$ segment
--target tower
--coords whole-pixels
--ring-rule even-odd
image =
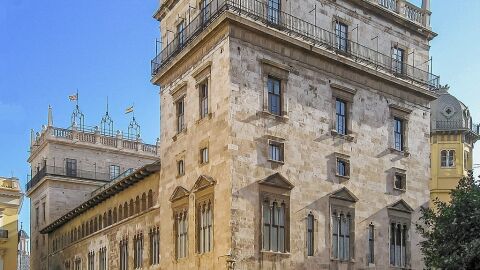
[[[479,126],[473,123],[468,107],[454,96],[448,92],[449,88],[447,85],[440,90],[438,99],[432,102],[431,107],[431,169],[432,177],[430,185],[432,200],[437,198],[441,201],[446,202],[450,201],[450,191],[455,188],[462,177],[467,176],[467,172],[473,168],[473,150],[474,144],[480,137],[480,133]]]
[[[28,235],[23,229],[23,224],[22,224],[18,233],[18,251],[17,270],[29,270],[30,268],[30,246],[29,239],[30,239]]]
[[[36,134],[32,131],[29,161],[32,175],[26,186],[27,195],[31,201],[30,221],[31,243],[31,269],[47,270],[48,236],[38,233],[42,228],[90,197],[91,193],[102,186],[119,177],[124,176],[140,166],[154,162],[158,159],[157,152],[157,145],[145,144],[138,133],[134,136],[124,135],[119,131],[113,133],[113,122],[108,114],[108,109],[99,126],[91,127],[85,125],[84,115],[77,103],[71,117],[70,128],[60,128],[53,125],[53,109],[49,106],[47,126],[42,126],[42,130]],[[74,99],[79,99],[77,94]]]

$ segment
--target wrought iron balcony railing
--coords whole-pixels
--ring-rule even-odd
[[[334,33],[317,26],[283,11],[276,10],[262,2],[257,0],[213,0],[200,11],[185,27],[181,33],[177,33],[174,37],[160,52],[151,62],[151,68],[152,76],[154,76],[175,56],[179,53],[209,25],[225,12],[230,12],[253,20],[267,27],[275,29],[293,37],[301,39],[315,46],[343,56],[352,61],[375,70],[383,72],[419,85],[435,90],[439,88],[439,77],[429,72],[403,62],[398,62],[389,55],[383,54],[377,50],[368,47],[348,39],[344,39]]]
[[[29,190],[41,181],[46,175],[55,176],[82,179],[100,181],[104,182],[108,182],[110,175],[107,173],[103,173],[96,171],[77,170],[70,169],[68,170],[64,167],[49,166],[45,166],[37,172],[26,185],[26,190]]]
[[[467,123],[461,120],[437,120],[434,127],[432,127],[434,130],[438,130],[443,131],[443,130],[447,131],[458,130],[468,130],[477,135],[480,135],[480,126],[479,124]]]

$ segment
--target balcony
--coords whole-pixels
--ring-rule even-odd
[[[402,68],[398,69],[399,65],[390,55],[383,54],[378,51],[351,40],[345,40],[333,33],[283,11],[275,10],[258,0],[213,0],[196,16],[188,24],[180,35],[176,35],[151,62],[151,75],[155,76],[178,54],[202,32],[209,25],[217,19],[226,11],[252,20],[267,27],[275,29],[295,38],[300,39],[314,46],[344,57],[351,61],[380,72],[385,73],[433,91],[439,88],[439,77],[425,70],[400,62]],[[376,0],[378,5],[385,4],[390,10],[397,1]],[[415,15],[406,15],[406,18],[417,19]]]
[[[106,183],[110,181],[110,177],[108,173],[101,173],[96,171],[74,170],[68,170],[67,171],[65,167],[45,166],[36,173],[26,185],[26,190],[28,191],[41,181],[45,176],[51,176],[71,178],[89,180],[104,182]]]
[[[480,125],[478,124],[466,123],[465,121],[459,120],[437,120],[434,127],[432,127],[432,130],[443,131],[448,131],[463,130],[472,132],[474,135],[479,136],[480,134]]]

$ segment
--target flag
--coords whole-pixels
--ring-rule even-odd
[[[68,97],[70,101],[74,101],[78,100],[78,92],[77,94],[71,95],[68,96]]]
[[[129,106],[131,107],[126,108],[125,113],[126,114],[130,113],[134,111],[134,107],[133,106]]]

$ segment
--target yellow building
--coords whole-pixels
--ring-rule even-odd
[[[19,180],[15,178],[8,178],[0,177],[0,270],[4,270],[17,269],[18,222],[19,213],[23,199],[23,195],[20,189]]]
[[[472,170],[472,163],[473,147],[475,142],[479,137],[479,126],[473,124],[468,108],[454,96],[448,93],[448,86],[440,90],[439,98],[431,103],[431,169],[432,177],[430,185],[431,191],[431,200],[437,198],[445,202],[450,201],[450,191],[455,188],[462,177],[467,175],[468,170]]]

